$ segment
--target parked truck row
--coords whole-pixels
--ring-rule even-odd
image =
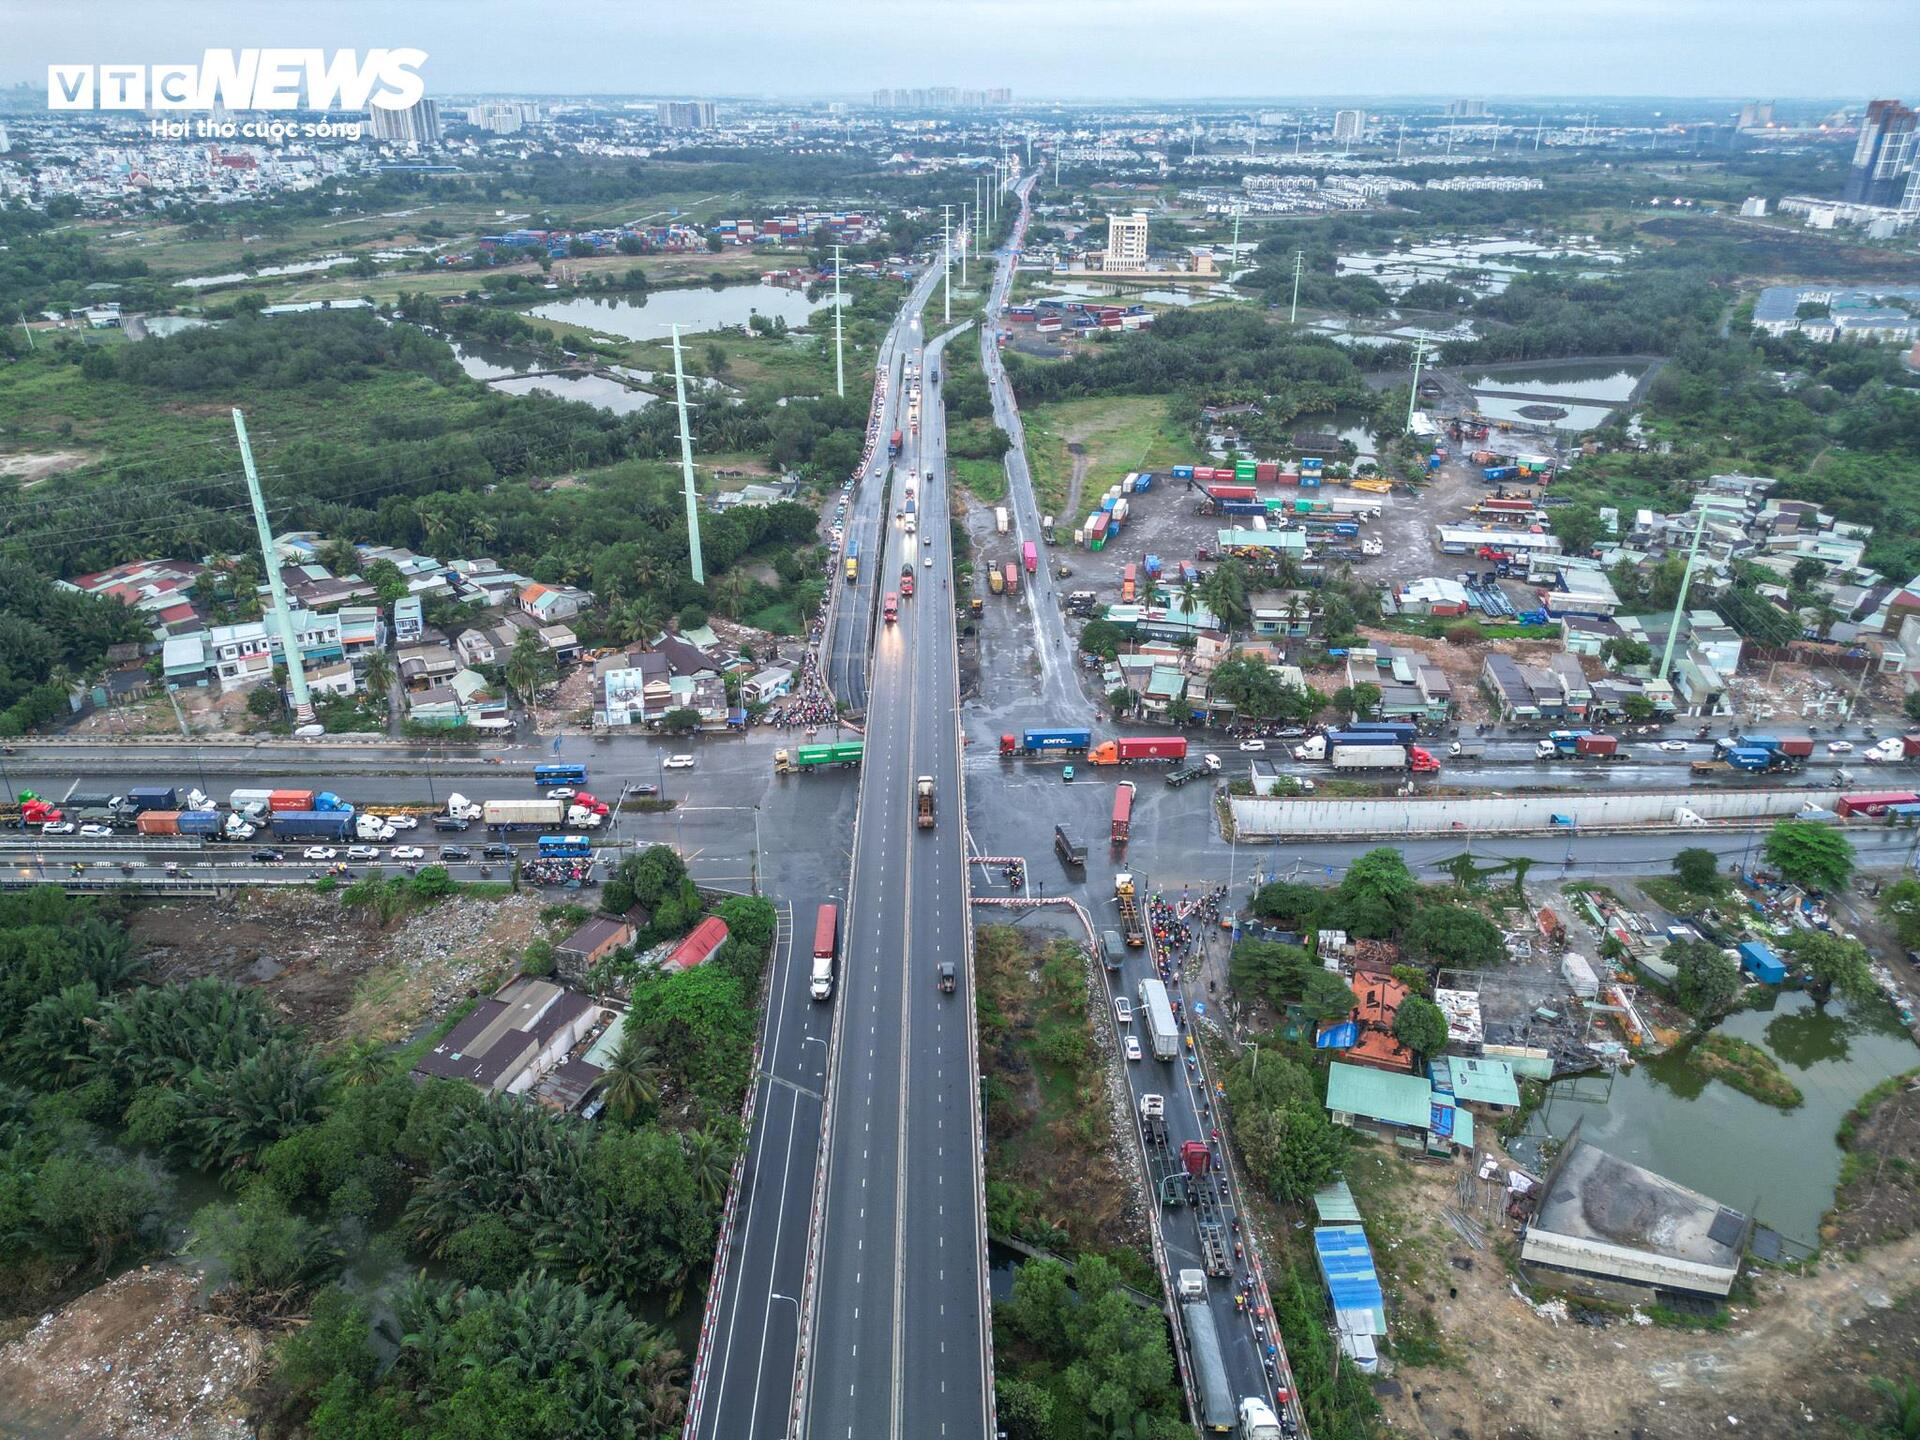
[[[1098,766],[1143,763],[1182,763],[1188,758],[1189,743],[1185,737],[1120,737],[1095,743],[1092,730],[1081,728],[1028,729],[1016,734],[1002,734],[998,752],[1003,759],[1049,759],[1069,760],[1084,757],[1088,763]]]

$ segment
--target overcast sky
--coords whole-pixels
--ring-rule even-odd
[[[862,95],[880,86],[1010,86],[1023,98],[1417,96],[1630,96],[1920,98],[1920,4],[1913,0],[890,0],[173,0],[0,0],[0,81],[44,85],[47,63],[195,61],[203,49],[264,45],[357,49],[408,46],[428,51],[428,93],[502,92],[721,95]]]

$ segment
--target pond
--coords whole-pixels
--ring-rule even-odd
[[[1593,365],[1506,368],[1485,370],[1466,376],[1466,383],[1475,390],[1491,390],[1530,395],[1565,397],[1618,404],[1629,400],[1648,367],[1602,363]]]
[[[804,326],[814,313],[833,304],[830,295],[817,302],[809,300],[804,291],[767,284],[686,287],[603,297],[576,297],[544,303],[531,309],[530,315],[632,340],[654,341],[666,337],[676,323],[685,335],[745,325],[753,315],[784,319],[789,327]]]
[[[1805,1094],[1803,1105],[1781,1112],[1694,1070],[1678,1051],[1643,1062],[1618,1077],[1605,1104],[1575,1100],[1575,1081],[1551,1086],[1548,1104],[1531,1119],[1528,1135],[1562,1138],[1583,1119],[1582,1137],[1607,1152],[1642,1165],[1755,1218],[1799,1243],[1815,1244],[1820,1217],[1832,1204],[1843,1158],[1834,1136],[1841,1119],[1873,1085],[1920,1062],[1920,1053],[1882,1000],[1850,1011],[1836,1001],[1822,1012],[1803,991],[1772,995],[1765,1009],[1745,1010],[1722,1023],[1720,1032],[1756,1044],[1777,1060],[1786,1076]],[[1588,1078],[1577,1087],[1592,1095],[1597,1081]]]
[[[1557,400],[1537,400],[1486,398],[1475,392],[1475,409],[1491,420],[1505,420],[1550,426],[1561,431],[1582,431],[1595,428],[1602,424],[1612,412],[1612,407],[1604,405],[1585,405]],[[1528,414],[1524,412],[1543,406],[1565,414]]]
[[[284,265],[259,267],[251,271],[241,271],[209,276],[184,278],[174,282],[179,287],[196,289],[233,284],[264,278],[318,273],[352,263],[355,257],[346,255],[333,255],[316,260]]]
[[[540,391],[559,398],[594,405],[615,414],[635,413],[657,402],[661,397],[646,391],[633,390],[612,379],[596,375],[540,375],[505,378],[492,381],[489,388],[508,394],[523,395],[533,391]]]

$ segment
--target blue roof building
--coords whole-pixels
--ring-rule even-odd
[[[1344,1335],[1381,1336],[1387,1334],[1383,1293],[1375,1263],[1363,1228],[1355,1223],[1317,1226],[1313,1233],[1316,1262],[1330,1296],[1337,1329]]]

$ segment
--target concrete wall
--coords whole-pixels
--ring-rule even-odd
[[[1552,1233],[1533,1227],[1528,1230],[1522,1245],[1521,1259],[1596,1276],[1658,1287],[1719,1296],[1728,1294],[1738,1269],[1714,1266],[1643,1252],[1603,1242]]]
[[[1554,815],[1571,816],[1582,831],[1673,822],[1675,808],[1684,807],[1706,820],[1763,819],[1797,814],[1810,804],[1832,810],[1841,791],[1779,788],[1741,791],[1703,788],[1653,793],[1560,794],[1424,798],[1310,799],[1235,797],[1230,802],[1239,838],[1249,840],[1302,835],[1379,835],[1469,833],[1479,834],[1552,829]]]

